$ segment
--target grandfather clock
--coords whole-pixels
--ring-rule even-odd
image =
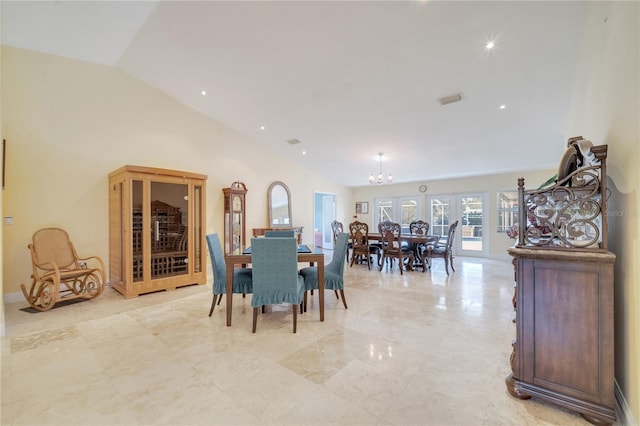
[[[241,248],[245,245],[246,235],[246,226],[245,222],[246,212],[246,197],[247,189],[244,183],[237,181],[232,183],[230,188],[223,188],[224,198],[224,230],[225,252],[230,252]]]

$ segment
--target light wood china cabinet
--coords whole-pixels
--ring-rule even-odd
[[[540,398],[577,412],[593,424],[610,424],[616,422],[614,392],[614,310],[613,284],[615,255],[607,250],[606,181],[606,163],[607,145],[592,146],[579,137],[571,140],[559,168],[557,182],[532,190],[524,190],[524,179],[519,179],[519,214],[518,243],[508,251],[514,260],[516,284],[513,302],[516,315],[516,335],[510,360],[512,372],[506,379],[507,388],[511,395],[519,399]]]
[[[164,169],[125,165],[109,174],[109,276],[111,286],[128,298],[155,291],[174,289],[178,287],[206,282],[206,256],[203,250],[205,238],[205,191],[207,175]]]

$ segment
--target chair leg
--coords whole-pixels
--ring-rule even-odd
[[[257,320],[258,313],[258,309],[259,308],[255,307],[253,309],[253,322],[252,333],[254,333],[256,332]],[[264,304],[263,307],[264,309]]]
[[[222,298],[222,294],[220,294],[219,296],[218,294],[217,305],[219,306],[221,302]],[[244,298],[244,293],[243,296]]]
[[[296,305],[293,305],[293,333],[296,333],[297,329],[297,309]]]
[[[382,258],[381,262],[379,262],[379,271],[382,271],[384,263],[386,257],[384,253],[383,251]]]
[[[338,291],[336,290],[334,290],[335,295],[338,300],[340,298],[338,294]]]
[[[345,296],[344,294],[344,290],[342,289],[341,288],[340,293],[344,307],[346,308],[344,309],[348,309],[346,302]]]
[[[305,290],[303,298],[303,304],[304,312],[308,311],[307,310],[307,293]]]
[[[216,303],[217,295],[215,294],[213,294],[213,298],[212,303],[210,308],[209,317],[211,317],[215,307]]]
[[[445,270],[447,275],[449,275],[448,268],[448,257],[446,256],[444,256]]]
[[[455,270],[453,266],[453,257],[451,254],[450,258],[450,262],[449,262],[451,266],[452,271],[456,272],[455,271]]]

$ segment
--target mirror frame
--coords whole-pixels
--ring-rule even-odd
[[[282,227],[292,227],[291,200],[291,196],[290,191],[288,187],[284,182],[278,181],[274,181],[269,185],[267,193],[268,193],[268,207],[269,227],[277,228]],[[273,224],[273,217],[272,194],[273,190],[278,186],[281,186],[285,190],[287,198],[287,205],[289,221],[289,224]]]

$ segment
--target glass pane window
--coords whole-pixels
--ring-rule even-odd
[[[401,219],[400,223],[402,228],[402,233],[410,233],[409,227],[411,222],[418,220],[418,199],[406,198],[401,200],[401,216],[400,214]]]
[[[433,235],[446,236],[448,232],[450,213],[450,203],[448,197],[432,197],[430,204],[430,229],[429,233]]]
[[[518,217],[518,202],[517,198],[518,194],[517,191],[503,191],[497,193],[498,205],[498,232],[506,232],[511,227],[515,225]]]
[[[387,220],[392,221],[393,219],[393,212],[394,204],[393,200],[379,200],[376,205],[378,222],[387,221]]]
[[[482,197],[474,196],[462,196],[460,199],[461,223],[462,250],[477,251],[482,251],[483,247],[482,231],[483,229],[483,201]]]

